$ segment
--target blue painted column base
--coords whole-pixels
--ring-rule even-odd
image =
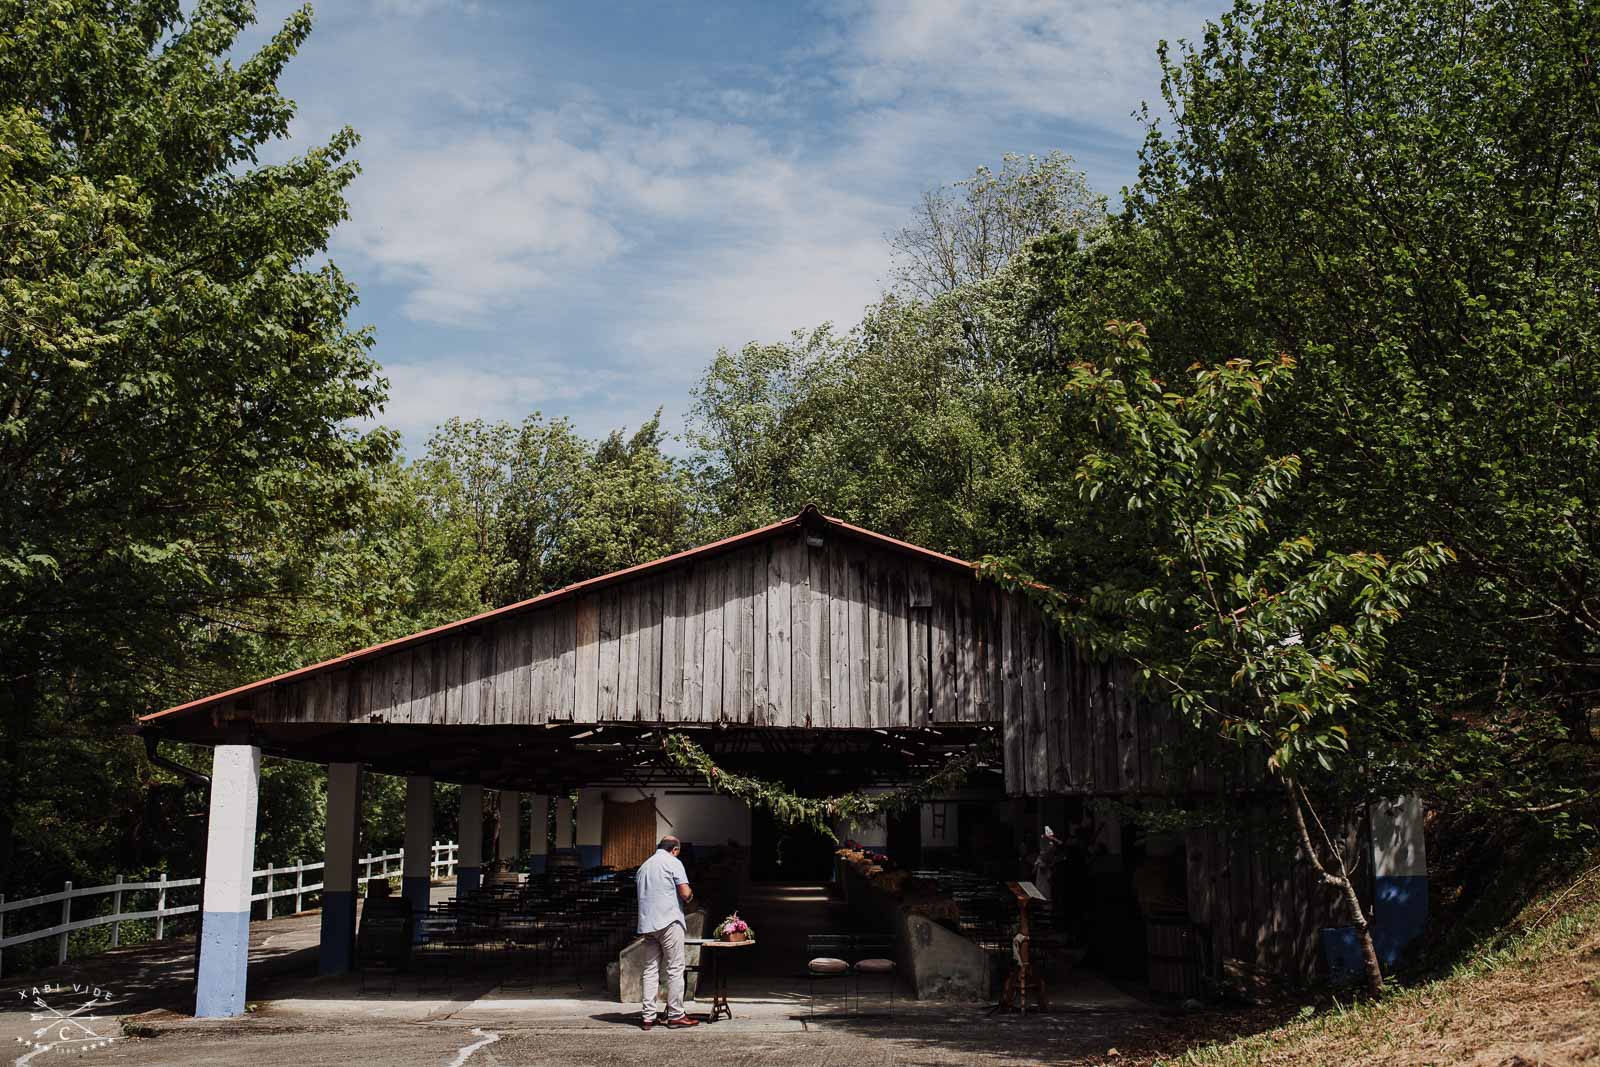
[[[458,867],[456,871],[457,879],[456,892],[458,897],[463,897],[475,890],[481,885],[481,869],[476,867]]]
[[[249,912],[204,912],[195,1013],[201,1018],[235,1017],[245,1013],[249,926]]]
[[[411,904],[413,915],[420,918],[427,913],[429,907],[430,885],[430,879],[425,876],[406,876],[402,878],[401,896]]]
[[[343,974],[353,970],[355,961],[356,899],[353,891],[323,891],[319,961],[319,973],[325,975]]]
[[[413,930],[413,943],[421,943],[423,936],[423,925],[421,920],[427,915],[430,902],[430,879],[426,876],[403,876],[400,896],[410,904],[413,917],[416,921]]]
[[[577,846],[581,866],[585,868],[595,867],[600,865],[603,853],[603,845],[581,845]]]
[[[1428,878],[1424,875],[1405,876],[1379,876],[1375,878],[1375,893],[1373,927],[1374,947],[1383,966],[1392,967],[1400,961],[1406,948],[1424,933],[1428,912]]]

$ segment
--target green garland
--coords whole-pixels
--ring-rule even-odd
[[[995,735],[991,733],[973,747],[951,758],[943,767],[924,778],[889,792],[867,793],[859,791],[826,798],[802,797],[778,785],[726,771],[718,766],[700,746],[681,733],[667,733],[661,741],[665,764],[674,771],[704,780],[710,789],[768,810],[785,825],[808,825],[837,843],[838,839],[831,825],[838,820],[859,826],[887,814],[901,811],[958,787],[977,766],[992,758],[996,748]]]

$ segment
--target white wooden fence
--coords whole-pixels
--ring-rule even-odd
[[[57,963],[67,962],[71,932],[111,924],[111,947],[119,946],[122,922],[155,919],[155,940],[164,940],[166,918],[200,911],[199,903],[168,906],[168,893],[200,886],[200,878],[168,879],[164,871],[156,881],[128,882],[119,874],[114,884],[75,889],[69,880],[62,891],[8,902],[0,894],[0,973],[3,973],[3,949],[13,946],[53,937],[57,939]],[[323,862],[268,868],[252,872],[254,881],[265,881],[262,892],[252,891],[252,902],[265,901],[266,918],[273,918],[277,899],[294,897],[293,912],[303,911],[304,896],[322,891],[323,883],[307,884],[306,875],[323,870]],[[60,922],[52,926],[5,937],[6,916],[15,911],[60,903]],[[360,858],[361,880],[398,874],[403,868],[404,849],[390,853]],[[454,842],[437,842],[432,846],[431,877],[448,878],[455,874],[458,845]],[[114,900],[110,913],[76,920],[72,919],[72,900],[111,894]],[[154,892],[154,909],[123,911],[125,894]]]

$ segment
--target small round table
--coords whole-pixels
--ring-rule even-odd
[[[700,942],[702,968],[710,982],[712,994],[712,1006],[707,1022],[715,1022],[723,1016],[731,1019],[733,1015],[727,995],[727,969],[719,964],[719,958],[723,951],[752,947],[755,943],[753,939],[742,941],[705,940]]]

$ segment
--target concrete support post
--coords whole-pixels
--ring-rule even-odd
[[[342,974],[352,970],[355,962],[355,948],[359,833],[361,814],[361,764],[337,763],[329,765],[325,830],[326,852],[323,876],[319,970],[321,974]]]
[[[527,852],[530,860],[529,869],[530,873],[542,873],[546,868],[548,845],[549,796],[542,794],[532,794],[528,797],[530,801],[529,824],[527,830]]]
[[[481,785],[463,785],[460,790],[459,833],[459,847],[456,870],[457,896],[463,898],[481,885],[483,830],[482,799],[483,790]]]
[[[1409,795],[1393,801],[1379,801],[1370,806],[1375,885],[1373,932],[1374,945],[1384,966],[1392,966],[1399,962],[1406,947],[1423,932],[1427,920],[1428,888],[1422,802],[1418,795]]]
[[[503,864],[516,859],[519,854],[522,840],[521,823],[521,793],[513,790],[501,790],[499,796],[499,813],[498,858]]]
[[[204,889],[202,938],[200,943],[195,1015],[199,1017],[235,1017],[245,1013],[249,928],[261,753],[258,747],[241,744],[219,744],[214,749]]]
[[[600,789],[583,789],[578,792],[576,828],[574,844],[578,852],[580,865],[586,868],[599,866],[602,856],[602,833],[604,794]]]
[[[406,780],[406,815],[402,877],[402,895],[411,905],[413,913],[419,920],[428,912],[433,853],[433,779],[429,776],[408,776]],[[417,929],[420,935],[421,925],[419,921]]]

